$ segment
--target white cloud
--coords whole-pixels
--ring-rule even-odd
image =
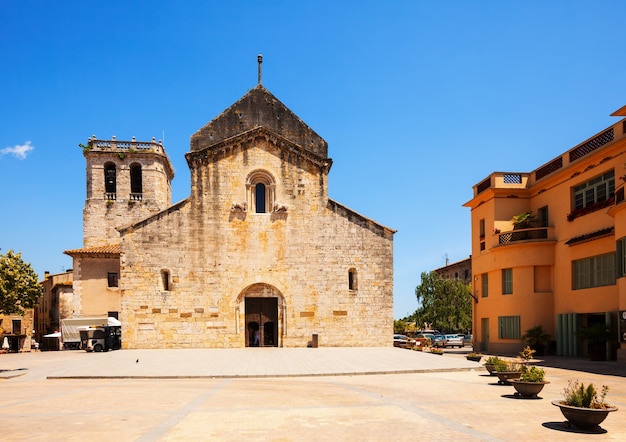
[[[0,149],[0,156],[5,156],[3,155],[11,154],[15,157],[19,159],[25,159],[28,153],[34,149],[34,146],[32,146],[30,141],[26,141],[23,145],[16,145],[12,147],[7,147],[3,149]]]

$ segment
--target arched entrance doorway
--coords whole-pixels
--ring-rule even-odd
[[[278,340],[278,315],[277,298],[265,298],[245,297],[246,346],[251,347],[273,347],[277,346]]]
[[[247,288],[240,296],[240,302],[243,302],[244,312],[245,347],[276,347],[280,346],[280,342],[284,327],[282,327],[283,314],[280,314],[284,305],[283,298],[279,291],[271,286],[264,284],[256,284]]]

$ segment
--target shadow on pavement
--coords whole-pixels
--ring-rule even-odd
[[[614,361],[592,361],[582,358],[578,358],[558,356],[550,356],[545,358],[542,360],[538,361],[533,365],[585,372],[602,375],[611,375],[615,376],[626,377],[626,363]]]
[[[589,429],[581,429],[570,424],[566,421],[562,422],[560,421],[558,422],[543,422],[542,426],[550,429],[569,433],[584,434],[603,434],[608,432],[599,426]]]

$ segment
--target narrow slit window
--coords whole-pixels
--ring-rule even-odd
[[[266,197],[266,186],[262,183],[258,183],[255,187],[255,201],[256,213],[266,213],[266,203],[265,205]]]
[[[355,291],[358,289],[357,278],[357,273],[356,269],[353,268],[349,270],[348,275],[348,280],[349,290]]]
[[[169,291],[170,289],[170,275],[169,271],[165,270],[164,269],[161,273],[163,290],[165,291]]]

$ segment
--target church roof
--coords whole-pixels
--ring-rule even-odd
[[[325,141],[264,87],[259,84],[214,119],[192,135],[190,146],[192,152],[204,150],[222,142],[227,139],[258,127],[264,127],[306,150],[322,158],[328,158],[328,145]]]

